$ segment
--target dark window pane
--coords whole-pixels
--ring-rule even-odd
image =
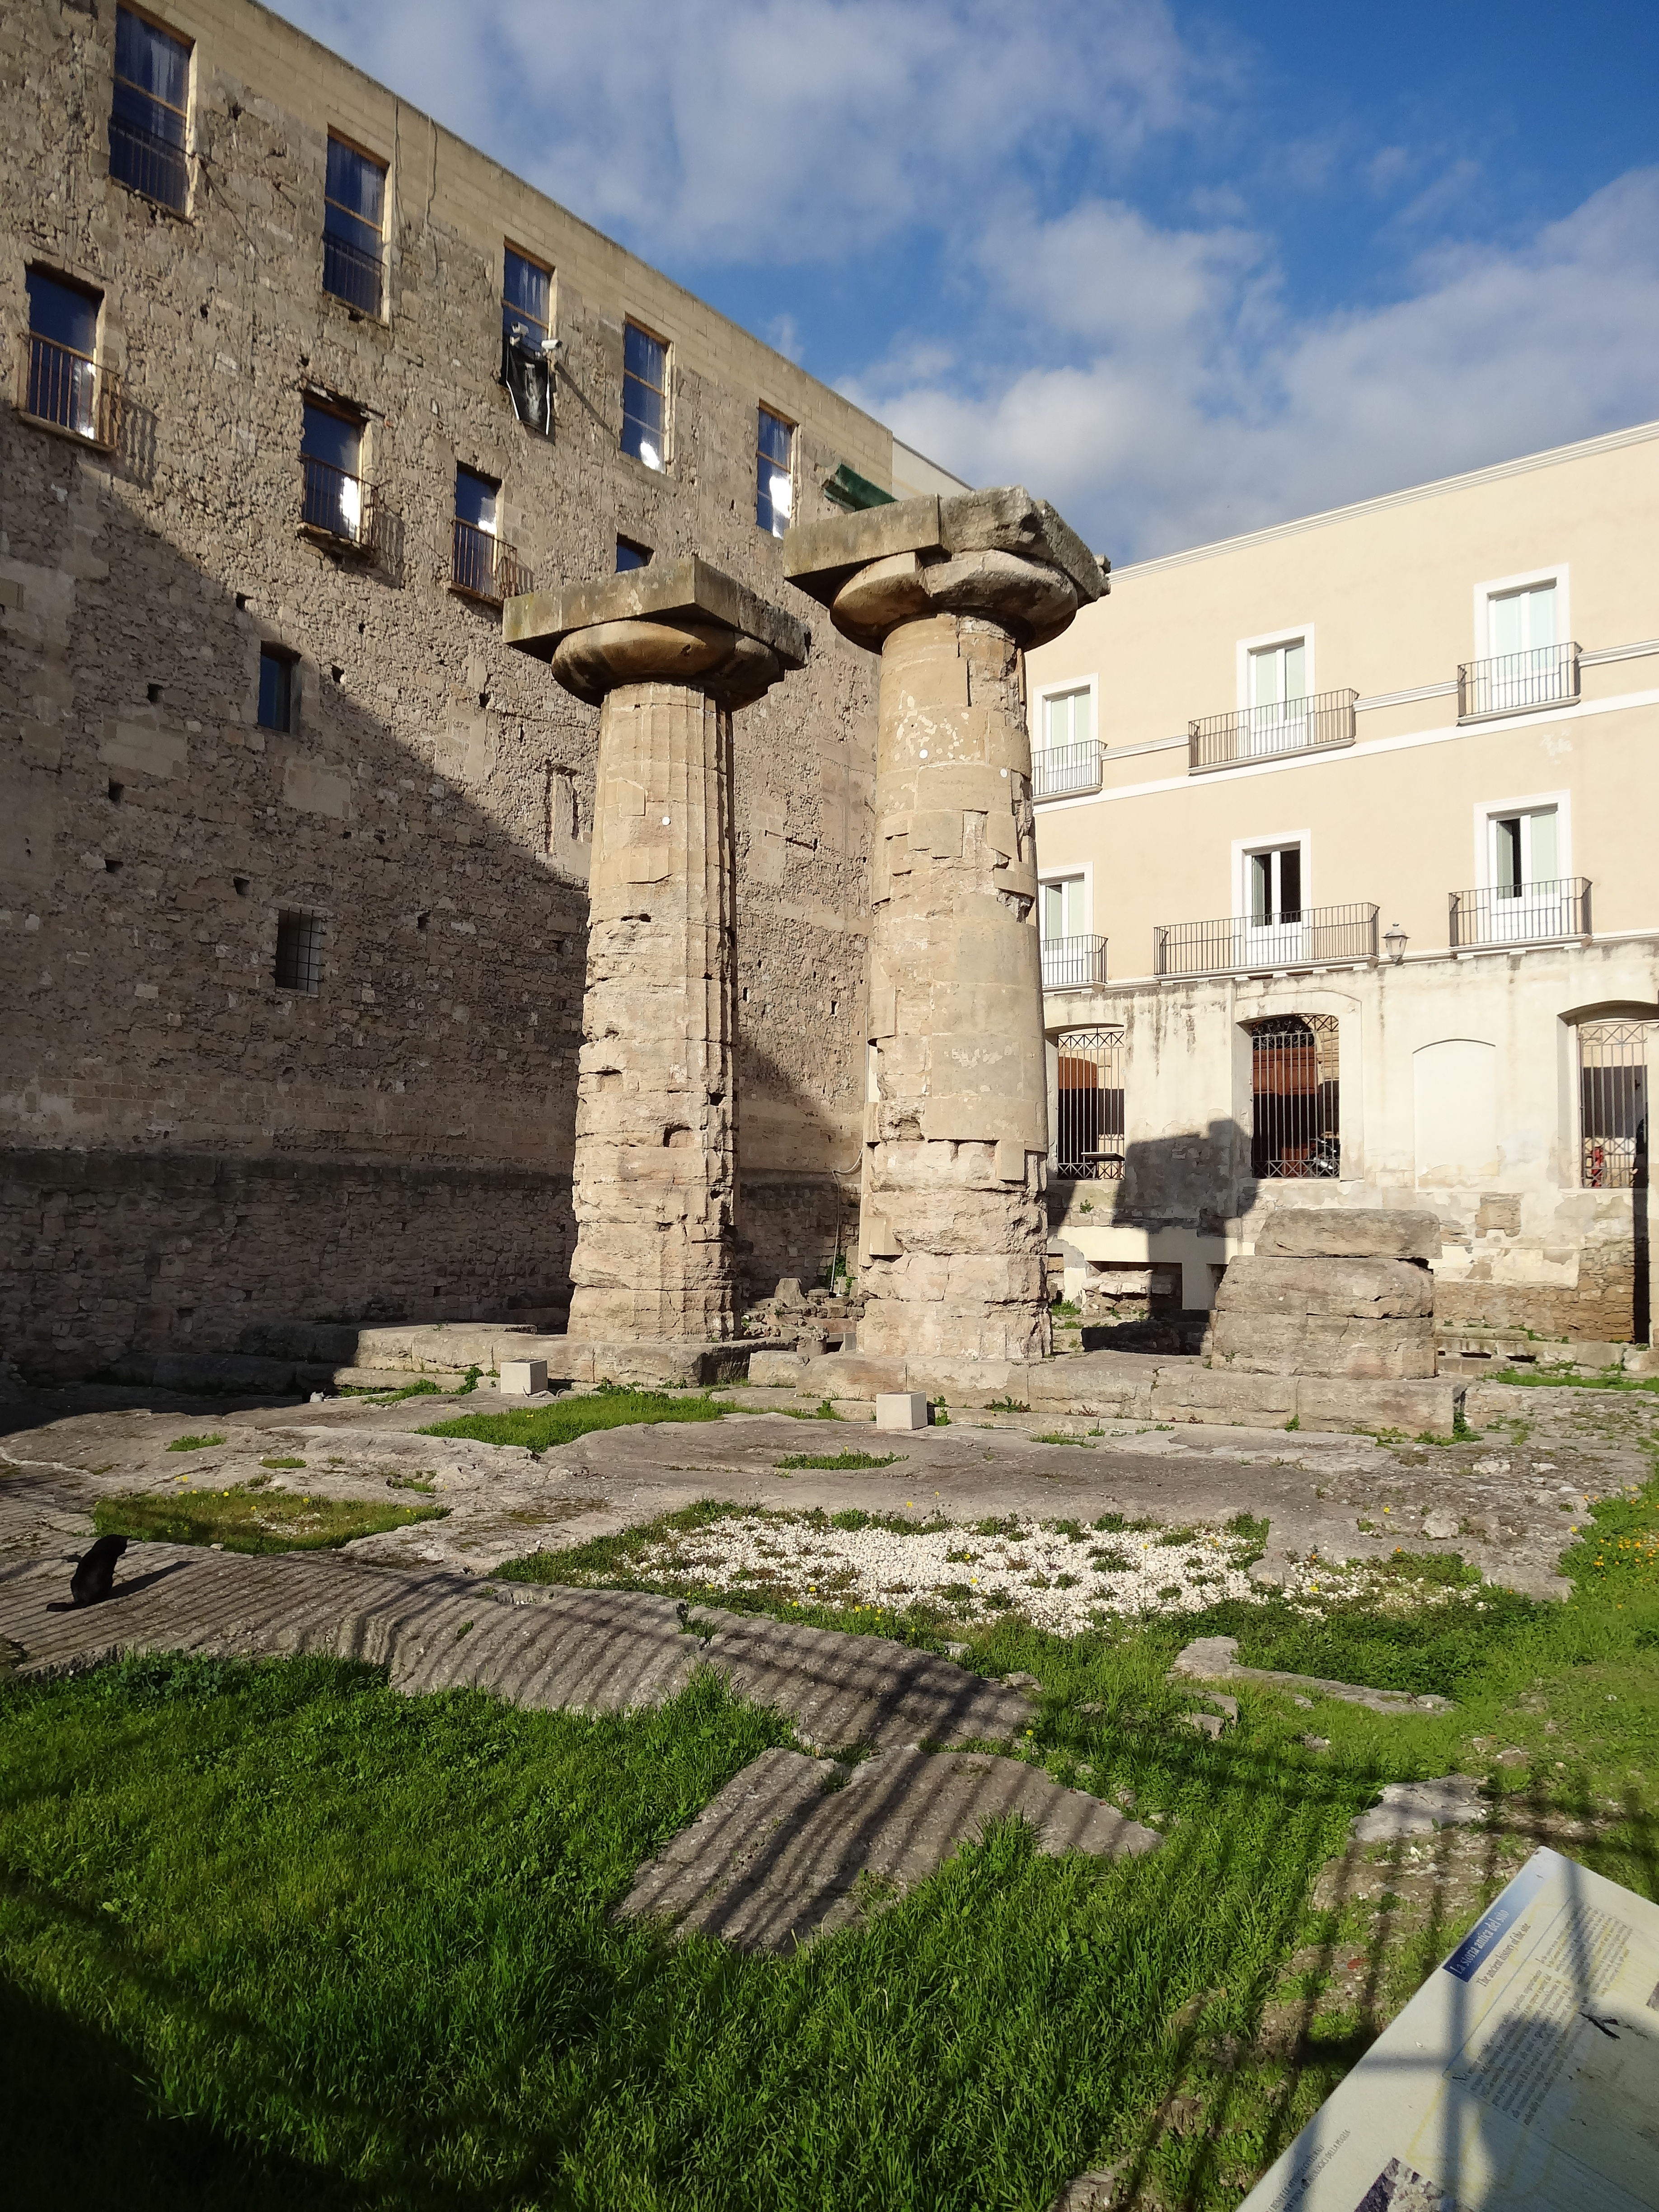
[[[357,425],[329,410],[305,403],[301,452],[304,455],[325,463],[354,476],[359,473],[362,432]]]
[[[666,348],[629,323],[625,328],[625,349],[623,398],[623,451],[659,470],[665,460],[664,386],[665,380]]]
[[[763,407],[759,411],[759,453],[778,463],[787,472],[790,465],[792,456],[792,429],[790,425]]]
[[[274,981],[276,988],[314,995],[318,992],[320,976],[321,917],[304,912],[283,912],[279,915]]]
[[[1301,870],[1301,855],[1299,848],[1284,848],[1279,856],[1280,878],[1280,918],[1286,921],[1299,919],[1302,908]]]
[[[292,684],[293,664],[288,655],[270,648],[261,649],[258,711],[259,726],[273,731],[285,732],[291,728]]]
[[[649,550],[623,539],[617,539],[616,553],[616,568],[618,573],[641,568],[647,565],[652,556]]]
[[[180,131],[173,143],[182,143],[182,118],[187,103],[190,46],[125,9],[117,8],[115,75],[118,84],[131,87],[179,113]]]
[[[463,466],[457,466],[455,513],[459,520],[480,529],[493,532],[496,526],[496,503],[498,487],[492,480]]]
[[[510,330],[515,322],[535,326],[526,332],[532,343],[549,330],[550,315],[550,279],[547,271],[507,248],[505,252],[503,296],[503,327]]]
[[[114,87],[108,129],[111,175],[114,180],[182,213],[188,198],[188,172],[184,151],[188,93],[190,47],[126,10],[118,9]]]
[[[629,324],[625,326],[624,374],[661,389],[665,348],[636,326]]]
[[[324,289],[365,313],[379,316],[382,301],[382,218],[385,168],[332,137],[329,142],[324,234]]]
[[[381,234],[385,167],[332,137],[328,143],[325,198],[333,210],[363,224],[367,234],[378,240]]]
[[[99,303],[97,297],[63,283],[41,272],[31,270],[26,275],[30,331],[90,357],[94,351]]]

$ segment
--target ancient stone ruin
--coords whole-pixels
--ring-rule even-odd
[[[731,715],[806,660],[807,636],[800,623],[695,556],[586,586],[512,599],[503,616],[507,642],[550,660],[556,679],[579,699],[601,707],[582,1045],[578,1078],[574,1180],[577,1239],[572,1265],[571,1336],[725,1339],[735,1334],[738,1311],[735,907]]]
[[[1280,1206],[1273,1212],[1255,1241],[1255,1254],[1229,1262],[1217,1297],[1208,1345],[1212,1364],[1244,1373],[1401,1382],[1435,1376],[1433,1261],[1441,1252],[1440,1223],[1433,1213]]]
[[[869,1064],[860,1248],[866,1312],[858,1331],[860,1352],[1030,1360],[1052,1348],[1045,1285],[1047,1106],[1030,743],[1022,650],[1055,637],[1106,587],[1102,565],[1048,505],[1016,488],[890,504],[793,530],[786,542],[785,573],[828,609],[841,634],[882,655],[870,892]]]

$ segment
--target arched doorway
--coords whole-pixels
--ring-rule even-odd
[[[1336,1016],[1287,1014],[1248,1024],[1252,1037],[1252,1108],[1251,1174],[1256,1179],[1337,1178],[1340,1173],[1339,1054],[1339,1026]]]
[[[1056,1129],[1054,1133],[1054,1174],[1064,1180],[1121,1180],[1124,1144],[1123,1031],[1093,1028],[1061,1032],[1058,1040]]]

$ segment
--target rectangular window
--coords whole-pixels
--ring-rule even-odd
[[[27,270],[26,279],[29,318],[29,354],[25,412],[99,443],[112,443],[94,360],[101,296],[37,270]]]
[[[307,526],[357,544],[364,538],[366,505],[361,475],[362,423],[336,410],[307,399],[304,404],[301,455],[304,483],[302,520]]]
[[[665,468],[668,347],[630,322],[625,327],[622,450],[655,471]]]
[[[1489,599],[1490,652],[1495,657],[1547,649],[1556,644],[1556,586],[1553,579],[1519,589],[1494,594]]]
[[[1460,712],[1504,713],[1550,703],[1571,696],[1575,686],[1574,655],[1558,649],[1558,593],[1556,579],[1489,594],[1487,601],[1487,660],[1473,671],[1474,688],[1460,702]]]
[[[1300,923],[1302,917],[1302,855],[1299,845],[1271,849],[1246,855],[1249,920],[1258,928],[1287,923]]]
[[[616,544],[616,571],[619,573],[641,568],[648,565],[652,558],[652,549],[619,537]]]
[[[1491,882],[1495,895],[1501,899],[1519,899],[1540,886],[1553,887],[1559,878],[1558,810],[1552,806],[1491,817]]]
[[[258,720],[260,726],[275,732],[289,732],[293,727],[294,656],[281,648],[269,646],[261,647]]]
[[[759,527],[781,538],[789,526],[793,509],[793,426],[763,405],[758,410],[758,440],[757,520]]]
[[[502,326],[507,336],[520,335],[532,350],[539,350],[551,334],[551,272],[507,246],[504,251]]]
[[[116,181],[179,213],[187,209],[188,185],[185,145],[191,46],[124,8],[117,7],[113,100],[109,121],[110,173]]]
[[[328,141],[324,234],[324,290],[365,314],[379,317],[383,306],[383,234],[386,167],[331,135]]]
[[[1649,1138],[1648,1051],[1657,1025],[1637,1020],[1587,1023],[1579,1029],[1581,1062],[1581,1182],[1593,1189],[1644,1187],[1649,1183]]]
[[[456,589],[478,598],[495,601],[501,594],[498,532],[499,483],[479,472],[457,465],[452,580]]]
[[[1090,689],[1086,686],[1077,690],[1048,696],[1044,702],[1044,749],[1059,751],[1074,745],[1086,745],[1092,741],[1092,701]]]
[[[1044,883],[1042,888],[1042,939],[1047,943],[1085,935],[1085,881],[1081,876]]]
[[[319,988],[322,922],[320,915],[307,911],[283,911],[279,914],[274,981],[276,988],[316,996]]]

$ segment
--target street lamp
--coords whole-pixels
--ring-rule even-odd
[[[1384,934],[1383,941],[1393,963],[1398,965],[1402,962],[1408,940],[1406,933],[1396,921]]]

